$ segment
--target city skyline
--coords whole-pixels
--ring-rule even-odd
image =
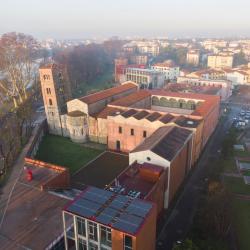
[[[139,0],[135,2],[130,0],[124,2],[111,0],[100,2],[94,1],[64,0],[51,2],[47,0],[41,2],[28,0],[21,1],[14,0],[7,2],[3,2],[1,6],[2,12],[0,19],[0,34],[13,31],[21,32],[31,34],[40,39],[44,39],[49,37],[57,39],[101,38],[113,36],[126,37],[130,36],[153,37],[161,36],[173,38],[178,37],[182,38],[193,37],[246,37],[250,36],[250,18],[247,12],[250,6],[250,2],[242,0],[236,2],[230,1],[203,1],[193,0],[189,1],[179,0],[174,2],[159,0],[154,1],[144,0]]]

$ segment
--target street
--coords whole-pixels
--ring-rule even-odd
[[[210,157],[217,158],[219,157],[219,151],[221,147],[221,143],[224,137],[231,126],[233,121],[233,117],[238,113],[241,107],[232,103],[229,103],[231,110],[229,114],[225,118],[220,121],[214,133],[211,137],[202,154],[192,174],[189,178],[184,185],[183,191],[178,198],[175,206],[168,217],[166,218],[165,223],[157,238],[157,250],[171,250],[175,242],[180,240],[184,240],[190,228],[197,206],[199,199],[204,189],[204,182],[207,177],[208,171],[207,167],[210,162],[209,161]]]

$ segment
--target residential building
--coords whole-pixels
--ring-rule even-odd
[[[212,69],[205,69],[189,73],[188,73],[184,76],[188,77],[193,78],[198,78],[208,80],[226,80],[226,75],[224,70],[222,69],[216,69],[210,68]]]
[[[128,63],[128,59],[126,58],[117,58],[117,60],[116,58],[114,62],[115,64],[115,68],[114,72],[115,76],[115,82],[120,82],[124,81],[124,75],[126,66],[127,68]]]
[[[187,83],[194,86],[205,86],[216,87],[220,87],[221,89],[221,100],[225,101],[226,100],[232,95],[232,90],[233,86],[231,81],[229,80],[209,80],[201,78],[196,78],[185,76],[187,77],[178,77],[177,82],[178,83]]]
[[[147,65],[148,61],[148,55],[138,54],[140,55],[132,55],[129,57],[130,61],[132,64],[141,65]]]
[[[187,60],[186,58],[187,64],[189,64],[194,66],[198,66],[199,64],[200,56],[200,52],[201,51],[197,50],[191,49],[193,50],[189,50],[187,53]]]
[[[180,75],[180,71],[179,67],[176,66],[171,60],[167,60],[162,63],[158,63],[153,65],[151,68],[153,70],[155,70],[161,72],[165,74],[165,80],[170,81],[176,80],[179,75]]]
[[[225,54],[220,53],[220,54],[213,55],[209,55],[208,58],[207,67],[210,68],[232,68],[233,64],[233,56],[231,54],[225,53]]]

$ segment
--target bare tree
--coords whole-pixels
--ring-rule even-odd
[[[36,72],[35,67],[35,57],[38,52],[39,46],[38,42],[31,36],[20,33],[13,32],[4,34],[0,39],[0,69],[2,72],[4,79],[0,80],[0,91],[3,93],[13,101],[15,107],[17,107],[25,101],[28,97],[27,90],[28,86],[32,84],[34,80]]]

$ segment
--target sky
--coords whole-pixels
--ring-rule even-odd
[[[233,36],[250,37],[250,0],[88,0],[0,0],[0,35],[7,32],[15,31],[30,34],[39,39],[51,38],[64,39],[100,38],[114,36],[125,37],[129,36],[160,37],[231,37]]]

